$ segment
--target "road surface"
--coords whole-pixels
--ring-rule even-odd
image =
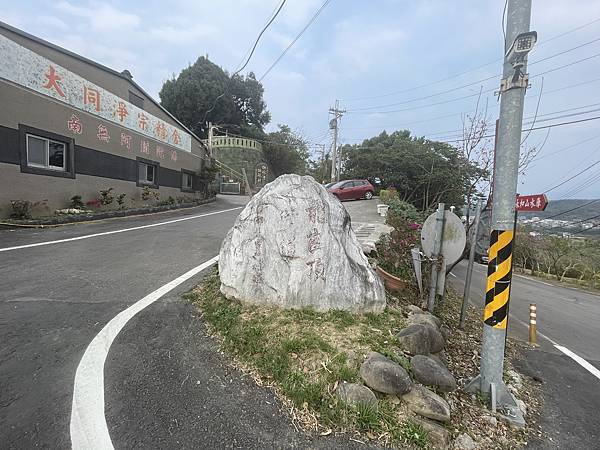
[[[600,296],[571,288],[556,286],[546,282],[516,274],[513,278],[510,307],[509,326],[509,335],[526,342],[528,338],[529,304],[537,303],[538,348],[527,351],[524,358],[517,365],[522,372],[543,380],[542,388],[545,402],[540,423],[544,434],[543,439],[531,439],[529,447],[543,449],[549,448],[600,449],[600,415],[596,412],[600,406],[600,377],[597,370],[600,366]],[[487,269],[485,265],[475,264],[470,298],[470,302],[482,310]],[[466,271],[466,262],[463,261],[453,269],[450,279],[452,285],[462,293]],[[583,359],[578,362],[564,352]],[[588,369],[584,368],[586,362],[591,365]]]
[[[224,197],[209,205],[157,215],[134,217],[45,229],[0,230],[0,436],[3,448],[70,448],[73,434],[89,442],[77,448],[92,448],[102,444],[102,428],[107,428],[108,444],[118,448],[351,448],[358,445],[343,437],[312,438],[297,432],[271,392],[256,385],[228,366],[212,340],[205,335],[201,320],[193,307],[181,298],[181,294],[194,286],[205,272],[198,272],[161,296],[155,292],[187,272],[217,255],[222,240],[246,201],[244,197]],[[128,319],[123,316],[153,294],[158,300]],[[78,377],[77,397],[82,400],[73,420],[72,411],[76,373]],[[114,341],[102,340],[111,333],[116,334]]]

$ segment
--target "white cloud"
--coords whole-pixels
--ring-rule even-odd
[[[136,14],[128,13],[118,10],[108,3],[98,2],[90,2],[85,6],[77,6],[65,0],[63,0],[53,5],[57,10],[66,14],[84,19],[86,19],[92,30],[102,32],[122,31],[125,32],[138,27],[141,21],[140,17]]]

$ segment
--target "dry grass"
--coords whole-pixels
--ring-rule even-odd
[[[350,433],[352,439],[375,442],[381,445],[408,448],[427,448],[426,432],[410,420],[414,415],[394,396],[379,395],[379,409],[351,408],[340,402],[334,393],[339,381],[359,382],[359,368],[369,351],[378,351],[408,368],[409,360],[397,350],[395,334],[404,326],[407,315],[406,306],[419,296],[414,292],[407,292],[402,298],[390,297],[385,312],[379,315],[367,314],[361,315],[338,311],[319,313],[311,309],[291,310],[249,305],[227,299],[220,294],[218,275],[214,272],[188,296],[200,310],[210,333],[219,341],[223,350],[233,357],[233,365],[253,378],[257,384],[270,387],[276,392],[296,428],[319,434],[338,432]],[[515,448],[523,442],[528,430],[514,430],[499,421],[496,428],[481,419],[489,413],[478,399],[460,389],[445,396],[452,408],[452,421],[446,426],[454,436],[466,431],[486,448]],[[465,382],[478,372],[481,325],[472,309],[466,331],[452,330],[447,347],[450,370],[456,375],[459,382]],[[450,293],[440,312],[441,319],[450,327],[458,320],[453,311],[459,311],[458,297]],[[510,346],[510,351],[515,352],[514,346]],[[488,446],[487,437],[493,445]]]

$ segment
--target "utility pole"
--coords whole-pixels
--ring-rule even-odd
[[[213,158],[213,147],[212,143],[213,139],[213,129],[217,127],[213,126],[211,122],[208,122],[208,145],[209,157]]]
[[[341,158],[339,163],[338,160],[337,148],[338,132],[338,121],[343,115],[346,111],[339,109],[339,100],[336,100],[335,104],[335,108],[330,108],[329,113],[334,115],[334,118],[330,122],[330,129],[332,129],[334,133],[333,136],[332,153],[332,158],[331,181],[339,181],[339,173],[341,166]],[[340,164],[340,168],[338,168],[338,164]]]
[[[503,383],[503,370],[506,330],[508,319],[509,300],[512,275],[511,265],[514,236],[514,220],[523,112],[524,97],[528,83],[528,76],[526,72],[527,55],[537,40],[537,33],[529,31],[532,0],[508,0],[506,15],[506,31],[503,76],[500,88],[500,112],[493,184],[493,196],[490,243],[487,284],[483,317],[483,333],[480,375],[471,381],[467,389],[478,391],[490,399],[492,412],[498,407],[500,412],[515,424],[524,424],[524,420],[514,398]]]

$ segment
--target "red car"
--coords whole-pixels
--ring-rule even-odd
[[[374,188],[368,180],[343,180],[327,188],[330,192],[341,200],[364,199],[370,200],[374,194]]]

